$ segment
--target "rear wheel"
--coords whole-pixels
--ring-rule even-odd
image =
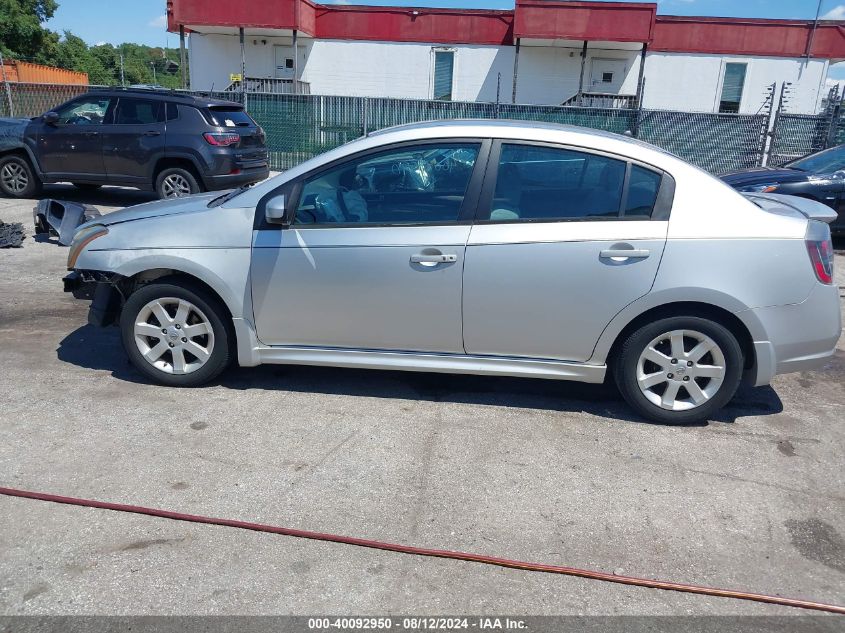
[[[621,393],[627,402],[644,417],[666,424],[688,424],[703,420],[728,403],[735,393],[740,383],[744,361],[742,350],[735,336],[720,323],[697,317],[671,317],[643,326],[627,337],[615,362],[614,376]]]
[[[183,197],[202,191],[195,177],[189,170],[179,167],[173,167],[162,170],[156,179],[155,188],[160,199]]]
[[[233,337],[226,312],[218,300],[202,289],[191,284],[155,283],[139,289],[129,297],[122,311],[120,323],[124,348],[133,364],[144,374],[155,381],[169,386],[186,387],[198,386],[218,376],[231,362]]]
[[[28,160],[19,155],[9,155],[0,159],[0,190],[7,196],[18,198],[33,198],[38,192],[41,185]]]

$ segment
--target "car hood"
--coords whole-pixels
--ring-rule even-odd
[[[26,127],[32,122],[28,119],[14,118],[0,118],[0,151],[9,148],[13,148],[20,147],[24,138]]]
[[[225,191],[214,191],[173,199],[159,200],[130,207],[100,216],[88,223],[108,226],[116,224],[156,217],[202,212],[208,210],[208,203],[212,200],[225,194]]]
[[[808,173],[803,171],[785,168],[758,167],[748,169],[730,172],[720,175],[722,180],[733,187],[770,183],[774,184],[779,183],[796,182],[807,181]]]

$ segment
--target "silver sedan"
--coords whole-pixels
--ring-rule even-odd
[[[687,423],[706,418],[733,398],[741,380],[764,386],[777,374],[820,367],[832,356],[841,328],[838,291],[832,280],[831,209],[807,200],[771,195],[743,196],[715,178],[658,148],[621,136],[577,128],[523,122],[451,121],[410,125],[377,132],[319,156],[252,188],[151,203],[108,214],[80,227],[70,248],[66,289],[92,301],[90,320],[99,324],[118,323],[129,359],[150,379],[172,386],[196,386],[212,380],[234,361],[243,366],[273,363],[518,376],[600,383],[610,373],[627,402],[643,416],[666,423]]]

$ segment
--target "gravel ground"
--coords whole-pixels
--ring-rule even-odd
[[[115,329],[99,330],[86,325],[87,305],[61,292],[67,249],[28,236],[22,249],[0,249],[0,485],[430,546],[845,604],[845,415],[845,338],[832,362],[822,371],[777,377],[771,387],[744,390],[716,421],[689,428],[665,427],[640,421],[608,387],[544,381],[297,367],[234,368],[212,386],[188,391],[150,385],[128,365]],[[796,614],[786,608],[454,562],[0,496],[0,614],[436,614],[465,613],[554,614]],[[47,195],[96,203],[103,212],[149,199],[149,194],[115,188],[84,195],[68,186],[52,186]],[[32,201],[0,200],[0,220],[25,222],[30,233]],[[839,283],[845,278],[842,256],[836,264]]]

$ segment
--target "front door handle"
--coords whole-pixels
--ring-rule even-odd
[[[603,258],[612,259],[623,258],[644,259],[650,255],[651,251],[641,248],[607,248],[599,253],[599,256]]]
[[[457,255],[453,254],[415,254],[410,257],[410,262],[426,265],[434,265],[442,263],[452,263],[457,261]]]
[[[154,136],[158,136],[162,133],[159,131],[150,130],[143,133],[144,136],[148,136],[150,137]]]

